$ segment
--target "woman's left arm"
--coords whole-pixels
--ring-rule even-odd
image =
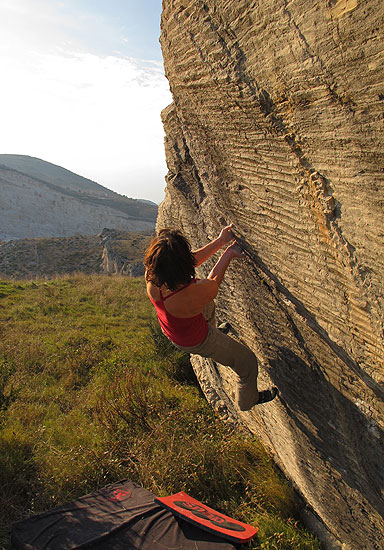
[[[209,243],[203,247],[193,252],[195,259],[197,267],[203,263],[224,246],[233,240],[234,238],[232,231],[233,223],[221,230],[220,235],[214,240]]]

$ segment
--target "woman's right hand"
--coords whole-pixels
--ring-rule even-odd
[[[234,242],[232,245],[227,248],[225,252],[231,255],[231,259],[234,258],[244,258],[244,252],[238,244],[237,242]]]

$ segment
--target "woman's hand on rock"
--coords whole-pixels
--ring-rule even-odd
[[[244,253],[240,246],[239,246],[237,242],[234,242],[233,244],[226,249],[226,253],[230,254],[232,258],[244,258]]]
[[[230,224],[222,229],[220,233],[219,238],[222,240],[223,244],[224,245],[230,242],[235,238],[233,232],[232,233],[233,224]]]

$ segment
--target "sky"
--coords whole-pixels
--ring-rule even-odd
[[[164,75],[159,39],[160,29],[161,0],[0,0],[0,96],[1,114],[0,153],[29,155],[56,164],[129,197],[147,199],[159,203],[164,197],[166,167],[164,152],[164,133],[160,116],[161,110],[172,101],[168,83]]]

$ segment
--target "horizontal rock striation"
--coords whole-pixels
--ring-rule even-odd
[[[377,550],[384,546],[383,380],[384,344],[383,274],[384,270],[384,4],[378,0],[285,1],[164,0],[161,41],[166,72],[175,102],[163,112],[168,170],[166,196],[160,207],[158,226],[173,225],[183,229],[195,247],[216,236],[222,224],[233,222],[247,258],[231,265],[219,296],[219,315],[233,323],[237,336],[254,350],[260,361],[260,388],[276,383],[281,392],[278,400],[237,416],[270,447],[276,459],[334,536],[352,550]],[[216,386],[209,394],[231,398],[233,383],[230,372],[219,365],[196,361],[196,369],[207,387],[207,380]],[[200,272],[207,274],[210,264]]]

